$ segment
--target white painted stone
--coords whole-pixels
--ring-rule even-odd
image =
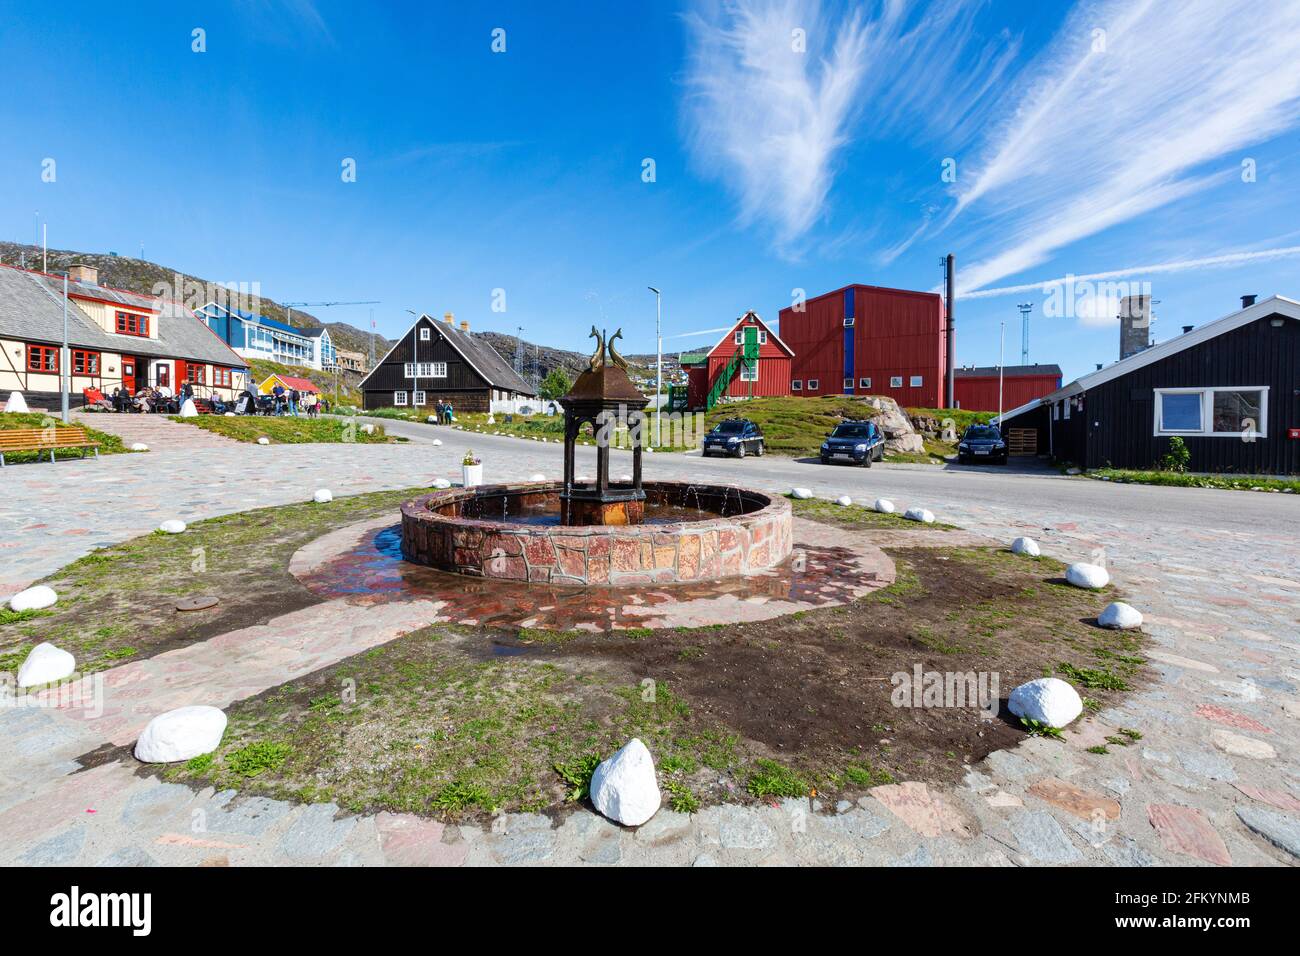
[[[1130,605],[1123,602],[1111,602],[1098,617],[1099,625],[1106,628],[1117,629],[1127,629],[1140,627],[1144,621],[1141,613]]]
[[[140,442],[135,442],[130,446],[130,450],[134,452],[145,452],[149,451],[149,447],[146,443]]]
[[[262,445],[268,445],[270,444],[269,440],[266,436],[262,436],[257,439],[257,444]]]
[[[426,423],[436,423],[436,417],[432,415],[426,416]]]
[[[11,392],[7,401],[5,411],[16,413],[25,413],[29,411],[25,398],[20,391],[15,390]]]
[[[1080,562],[1069,565],[1066,572],[1066,579],[1068,583],[1077,587],[1088,589],[1097,589],[1104,588],[1109,582],[1109,575],[1105,568],[1093,564]]]
[[[891,500],[883,498],[877,498],[873,506],[875,511],[879,513],[891,514],[895,512],[895,505]]]
[[[57,602],[57,594],[51,587],[44,585],[37,585],[26,589],[12,596],[9,600],[10,609],[16,612],[31,610],[40,610],[51,606]]]
[[[362,425],[360,429],[363,433],[369,435],[373,434],[375,430],[375,425],[367,423]]]
[[[837,504],[843,507],[847,507],[853,504],[852,498],[847,495],[841,495],[836,500]]]
[[[229,412],[229,411],[224,413],[224,417],[236,417],[235,413],[233,412]]]
[[[181,408],[180,413],[180,417],[186,418],[197,417],[199,413],[192,399],[186,399]]]
[[[1008,697],[1008,707],[1013,715],[1040,722],[1052,727],[1060,728],[1067,725],[1079,716],[1083,708],[1082,700],[1076,690],[1066,681],[1053,677],[1034,680],[1016,687]]]
[[[432,445],[436,446],[440,446],[443,444],[441,440],[442,439],[435,439],[432,441]]]
[[[634,738],[609,758],[598,765],[592,777],[590,791],[592,802],[597,810],[610,819],[627,826],[639,826],[649,820],[659,809],[661,801],[652,755],[638,738]]]
[[[926,509],[920,508],[909,508],[904,515],[905,519],[926,523],[933,523],[935,520],[933,513]]]
[[[315,490],[313,497],[313,501],[317,503],[330,503],[333,499],[332,493],[329,489],[323,488]]]
[[[1040,556],[1041,552],[1039,545],[1034,539],[1027,537],[1018,537],[1012,543],[1011,550],[1014,554],[1035,557]]]
[[[448,479],[442,478],[437,478],[431,484],[431,486],[436,489],[446,489],[451,487],[451,483]]]
[[[545,475],[541,473],[536,473],[530,476],[529,481],[534,482],[541,482],[546,480]]]
[[[801,500],[807,500],[812,498],[813,494],[810,489],[801,487],[793,487],[789,493],[791,497]]]
[[[182,533],[186,530],[187,526],[184,521],[177,519],[169,519],[162,522],[158,529],[168,534],[178,534]]]
[[[18,686],[23,688],[45,684],[61,680],[71,675],[75,669],[75,659],[72,654],[45,641],[33,648],[21,666],[18,673]]]
[[[138,738],[134,752],[137,759],[146,763],[165,763],[189,760],[200,755],[212,752],[219,746],[227,724],[226,715],[218,708],[205,705],[193,705],[167,711],[153,718]]]
[[[629,482],[629,483],[633,480],[632,475],[628,474],[624,474],[619,476],[618,481],[623,482]]]

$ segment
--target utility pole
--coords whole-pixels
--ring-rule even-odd
[[[60,359],[61,407],[62,422],[66,425],[70,423],[69,412],[69,391],[71,384],[71,376],[68,328],[68,274],[65,270],[63,274],[63,338]]]
[[[48,227],[46,223],[42,223],[42,247],[43,251],[42,260],[42,271],[47,273],[48,245]],[[66,285],[66,272],[65,274],[65,287]]]
[[[662,344],[661,321],[661,290],[655,287],[647,287],[656,297],[656,341],[657,345],[656,362],[655,438],[654,443],[655,447],[662,447],[662,416],[663,410],[661,404],[662,382]]]
[[[371,327],[370,338],[370,370],[373,370],[375,363],[375,329],[374,310],[370,308],[370,323]]]
[[[1003,408],[1003,388],[1004,366],[1005,326],[1005,320],[1000,325],[999,379],[998,423],[1000,430],[1002,423],[1001,419]]]
[[[955,407],[955,320],[954,316],[955,304],[955,256],[950,253],[944,258],[946,295],[946,362],[945,407],[950,409]]]
[[[523,377],[523,345],[522,334],[524,327],[518,325],[517,329],[515,357],[514,360],[514,368],[517,375],[522,381]]]
[[[1032,303],[1027,302],[1018,304],[1017,307],[1021,315],[1022,331],[1021,365],[1029,365],[1029,318],[1033,307]]]

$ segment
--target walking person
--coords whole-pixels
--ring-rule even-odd
[[[288,395],[288,406],[290,414],[294,417],[298,417],[299,413],[299,403],[301,398],[301,394],[297,388],[292,388]]]

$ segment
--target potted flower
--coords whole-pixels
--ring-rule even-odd
[[[468,449],[462,461],[462,482],[464,487],[469,488],[483,484],[482,461]]]

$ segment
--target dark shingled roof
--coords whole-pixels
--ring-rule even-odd
[[[1002,371],[1004,377],[1019,377],[1039,375],[1060,377],[1063,373],[1057,364],[1035,364],[1029,365],[1003,366]],[[999,373],[998,367],[994,366],[984,367],[959,368],[955,369],[955,378],[980,377],[997,377]]]

